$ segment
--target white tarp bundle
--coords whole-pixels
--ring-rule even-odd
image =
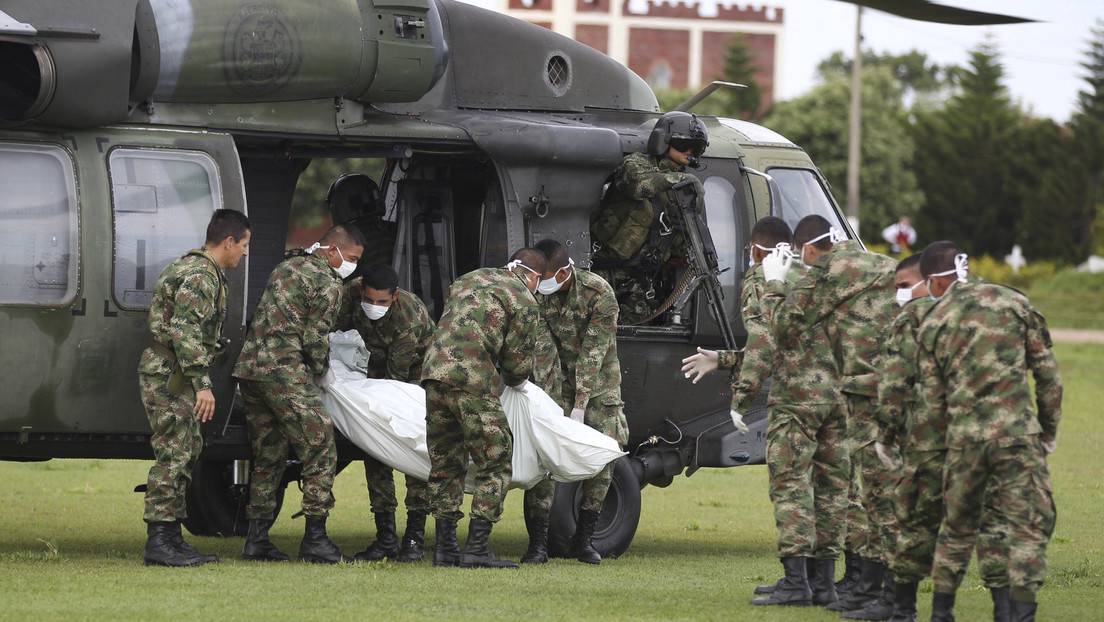
[[[330,372],[323,393],[323,402],[337,429],[352,442],[374,458],[402,472],[422,480],[428,479],[430,464],[426,442],[425,415],[425,392],[420,386],[396,381],[366,379],[362,370],[367,368],[368,354],[358,333],[352,330],[330,334]],[[593,477],[608,463],[624,455],[615,441],[594,429],[565,417],[559,406],[537,386],[527,382],[524,391],[506,390],[501,399],[514,440],[512,463],[513,472],[511,486],[527,489],[549,476],[558,481],[577,481]]]

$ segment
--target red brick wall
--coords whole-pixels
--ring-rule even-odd
[[[597,25],[577,24],[575,28],[575,39],[603,53],[607,53],[608,43],[608,28],[603,25]]]
[[[778,23],[783,22],[783,9],[775,8],[774,19],[770,19],[767,8],[749,6],[742,8],[737,2],[728,7],[718,2],[717,9],[717,18],[701,18],[697,4],[692,2],[676,2],[649,0],[646,13],[631,13],[629,9],[629,0],[623,0],[623,12],[627,15],[654,17],[671,17],[695,19],[710,19]],[[520,0],[511,0],[511,5],[515,2],[520,2]]]
[[[527,7],[521,0],[509,0],[509,9],[541,11],[551,11],[552,9],[553,0],[533,0],[532,5]]]
[[[597,12],[602,13],[608,13],[610,10],[610,0],[576,0],[576,10],[579,12],[584,12],[593,13]]]
[[[631,28],[629,34],[628,67],[647,80],[654,65],[665,59],[671,71],[670,88],[687,89],[687,79],[689,43],[689,31],[639,28]]]
[[[772,104],[771,93],[773,89],[775,52],[775,37],[771,34],[743,34],[743,39],[749,50],[750,55],[757,67],[756,79],[763,95],[762,100],[764,110]],[[731,33],[703,32],[702,66],[702,84],[718,79],[723,79],[725,59],[731,37]]]

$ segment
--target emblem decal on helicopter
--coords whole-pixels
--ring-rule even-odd
[[[227,26],[224,48],[227,77],[232,88],[244,94],[255,95],[270,94],[283,88],[298,71],[301,63],[302,49],[294,29],[278,8],[263,4],[250,4],[242,7]]]

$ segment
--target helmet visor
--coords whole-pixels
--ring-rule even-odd
[[[703,140],[698,138],[674,137],[669,140],[669,145],[677,151],[684,153],[688,153],[696,157],[700,157],[704,153],[707,143]]]

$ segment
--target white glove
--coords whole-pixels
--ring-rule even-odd
[[[336,381],[336,377],[331,367],[327,369],[326,373],[315,378],[314,381],[317,387],[324,389],[332,385]]]
[[[1046,455],[1048,455],[1053,453],[1056,449],[1056,439],[1051,440],[1042,442],[1042,446]]]
[[[573,408],[570,414],[570,418],[574,421],[581,423],[584,423],[585,414],[585,410],[580,408]]]
[[[737,430],[746,435],[749,430],[748,426],[743,422],[743,417],[738,411],[734,410],[730,410],[730,415],[733,423]]]
[[[762,260],[762,267],[764,278],[767,282],[777,281],[781,282],[784,281],[792,263],[792,255],[780,249],[776,248]]]
[[[700,379],[718,368],[718,352],[697,347],[697,354],[682,359],[683,366],[680,370],[684,373],[684,377],[691,380],[693,384],[697,384]]]
[[[897,468],[896,461],[891,457],[887,448],[883,443],[876,441],[874,444],[875,453],[881,463],[888,469],[893,470]]]

